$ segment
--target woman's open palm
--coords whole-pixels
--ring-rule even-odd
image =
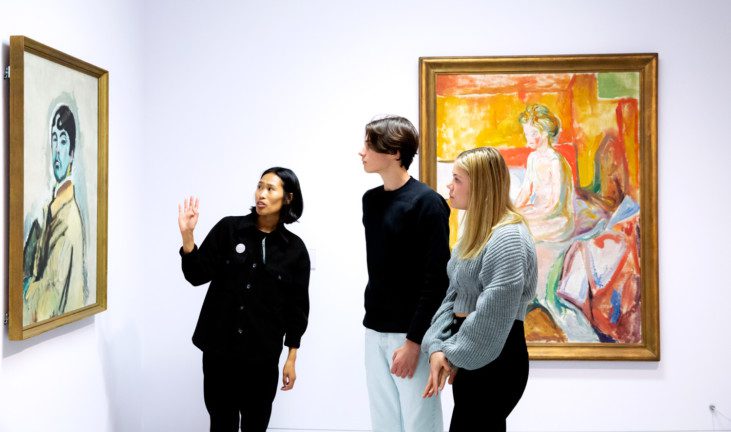
[[[199,213],[199,198],[191,196],[184,199],[183,204],[178,204],[179,212],[178,221],[180,230],[182,234],[193,231],[198,221]]]

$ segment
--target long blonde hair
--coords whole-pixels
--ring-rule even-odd
[[[514,207],[509,196],[510,184],[510,177],[506,163],[499,151],[491,147],[479,147],[461,153],[455,161],[455,165],[466,171],[470,179],[468,208],[464,217],[464,228],[457,246],[457,255],[464,259],[471,259],[480,253],[487,243],[494,229],[503,225],[524,222],[523,218]]]

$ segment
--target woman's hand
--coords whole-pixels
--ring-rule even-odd
[[[282,377],[283,386],[280,390],[287,391],[291,390],[294,386],[296,380],[295,363],[294,361],[287,360],[283,368]]]
[[[183,251],[187,253],[191,252],[195,246],[193,233],[199,217],[199,198],[191,196],[184,199],[183,204],[178,205],[179,212],[178,219],[179,227],[183,240]]]
[[[443,388],[448,377],[449,377],[449,384],[452,384],[458,369],[453,369],[443,352],[437,351],[430,356],[430,375],[424,392],[422,397],[425,398],[436,396]]]
[[[282,375],[282,379],[283,385],[281,390],[286,391],[291,390],[294,386],[296,379],[295,365],[296,361],[297,348],[290,348],[289,351],[288,357],[284,365]]]

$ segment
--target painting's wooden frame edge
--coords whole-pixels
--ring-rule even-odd
[[[8,251],[8,338],[12,341],[26,339],[103,311],[107,309],[107,263],[108,167],[108,71],[76,58],[24,36],[10,36],[10,122],[9,175],[8,188],[9,192]],[[24,55],[27,51],[48,60],[94,77],[98,80],[98,151],[97,260],[96,303],[63,315],[23,327],[22,321],[22,274],[24,241],[23,237],[24,153]]]
[[[635,53],[629,54],[518,56],[484,57],[419,57],[419,126],[420,130],[419,173],[421,181],[436,189],[436,133],[430,126],[436,123],[436,74],[522,73],[553,73],[606,71],[638,71],[641,77],[640,92],[640,140],[641,227],[642,311],[642,327],[643,343],[639,345],[589,344],[559,344],[549,345],[530,343],[528,347],[531,360],[577,360],[660,361],[659,283],[657,198],[658,194],[657,178],[658,53]]]

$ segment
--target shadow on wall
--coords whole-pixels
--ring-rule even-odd
[[[100,325],[100,354],[108,404],[109,431],[142,431],[142,419],[144,388],[142,381],[142,368],[141,343],[139,334],[134,326],[127,324],[123,328],[115,330],[110,329],[105,320]],[[130,365],[132,358],[135,363]]]
[[[67,334],[75,332],[83,328],[94,324],[93,316],[85,319],[68,324],[49,331],[25,340],[19,341],[10,341],[7,335],[7,329],[3,341],[2,358],[7,358],[22,352],[27,349],[43,343],[48,340],[62,337]],[[7,305],[7,294],[5,298]]]

